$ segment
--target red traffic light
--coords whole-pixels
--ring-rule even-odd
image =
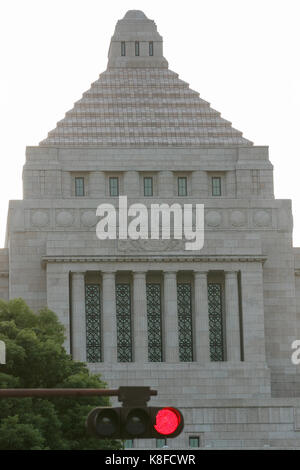
[[[176,437],[183,431],[184,423],[183,415],[177,408],[169,407],[153,407],[142,406],[138,407],[119,407],[115,408],[107,407],[99,407],[92,409],[87,418],[86,424],[88,432],[95,437],[112,439],[143,438],[157,438],[162,437],[172,438]]]
[[[155,421],[154,427],[157,432],[165,436],[169,436],[174,433],[182,427],[182,416],[180,412],[176,409],[171,407],[166,407],[158,410]]]

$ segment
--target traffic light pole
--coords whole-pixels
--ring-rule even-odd
[[[119,389],[93,389],[77,388],[43,389],[34,388],[36,389],[0,389],[0,398],[13,398],[36,397],[71,396],[69,397],[90,396],[115,396],[119,397],[119,401],[123,401],[123,404],[127,403],[126,398],[126,394],[133,395],[139,404],[150,400],[150,396],[158,395],[156,390],[150,390],[150,387],[119,387]]]
[[[0,398],[49,397],[76,397],[99,396],[116,396],[121,403],[122,401],[122,407],[117,407],[113,408],[108,406],[93,408],[87,417],[86,425],[88,433],[94,437],[114,439],[153,438],[171,438],[176,437],[182,432],[184,425],[184,421],[182,413],[177,408],[171,407],[148,407],[147,404],[151,396],[156,396],[158,392],[147,387],[130,387],[124,386],[117,389],[87,389],[83,388],[37,389],[0,389]]]

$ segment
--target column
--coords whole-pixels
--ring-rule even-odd
[[[179,352],[178,329],[177,297],[177,283],[176,272],[164,272],[164,327],[165,361],[174,363],[179,362]]]
[[[134,361],[143,363],[148,362],[148,342],[147,319],[147,310],[146,287],[146,272],[134,272],[133,275],[133,335]]]
[[[72,275],[72,343],[72,356],[75,361],[79,361],[86,362],[86,327],[85,304],[85,272],[73,272]]]
[[[102,272],[102,302],[103,308],[102,313],[103,323],[102,321],[103,329],[103,354],[104,362],[109,363],[117,363],[117,334],[116,311],[116,301],[115,278],[115,272]]]
[[[243,325],[243,327],[244,360],[248,362],[264,363],[266,361],[265,354],[265,338],[264,315],[263,279],[263,271],[261,263],[253,263],[247,268],[242,268],[241,273],[241,282]]]
[[[202,364],[210,363],[209,331],[208,302],[207,272],[194,272],[194,281],[195,303],[195,347],[196,361]]]
[[[47,264],[47,307],[51,310],[56,313],[61,324],[63,324],[64,328],[65,339],[64,346],[69,355],[71,349],[70,338],[70,298],[69,275],[69,270],[62,264],[50,263],[52,264]]]
[[[238,287],[237,272],[233,271],[225,272],[225,309],[226,317],[225,321],[226,327],[227,360],[228,361],[241,361],[240,341],[239,306],[238,291]]]

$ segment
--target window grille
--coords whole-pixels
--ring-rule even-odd
[[[84,177],[75,177],[75,196],[83,196],[85,195],[84,184]]]
[[[164,448],[162,447],[166,446],[167,440],[166,442],[166,438],[159,438],[157,439],[156,440],[156,448]]]
[[[185,177],[178,177],[178,196],[187,196],[187,178]]]
[[[144,177],[144,196],[153,196],[153,178],[151,177]]]
[[[102,361],[101,353],[101,310],[100,287],[98,284],[86,284],[85,289],[85,300],[86,322],[86,350],[87,362],[93,363]]]
[[[147,283],[146,287],[147,299],[147,315],[148,337],[148,358],[149,362],[162,362],[162,338],[161,315],[161,285],[157,283]]]
[[[200,445],[200,440],[198,436],[190,436],[189,439],[189,447],[192,448],[198,448]]]
[[[179,337],[179,360],[182,362],[189,362],[193,361],[193,349],[192,314],[192,291],[190,283],[178,283],[177,286],[178,319]]]
[[[128,439],[124,440],[124,447],[125,449],[129,449],[134,448],[134,440],[132,439]]]
[[[209,333],[210,351],[210,355],[211,361],[224,361],[224,346],[223,323],[223,312],[222,289],[222,285],[219,283],[208,283],[208,299],[209,321]]]
[[[109,188],[110,196],[119,196],[119,181],[118,177],[110,177],[109,180]]]
[[[117,352],[118,362],[132,362],[132,337],[131,314],[131,297],[130,284],[121,283],[116,285],[116,305],[117,327]]]
[[[221,196],[221,177],[212,177],[212,195],[215,196]]]

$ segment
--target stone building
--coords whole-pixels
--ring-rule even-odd
[[[40,144],[27,148],[23,176],[24,199],[10,201],[5,248],[0,250],[0,294],[3,299],[22,297],[35,310],[46,305],[56,313],[66,328],[66,349],[78,360],[87,361],[91,370],[101,373],[111,388],[123,385],[149,385],[158,390],[158,396],[150,402],[181,407],[185,418],[185,430],[179,437],[166,443],[170,448],[207,447],[300,447],[300,367],[291,362],[293,340],[300,339],[300,248],[293,248],[291,200],[275,200],[273,189],[273,168],[268,156],[268,147],[254,145],[248,140],[172,71],[163,55],[163,44],[154,22],[139,11],[129,11],[117,24],[109,49],[107,69]],[[186,251],[183,240],[173,239],[99,240],[96,235],[96,207],[104,201],[118,206],[118,195],[127,195],[129,204],[139,201],[147,206],[154,203],[205,204],[205,244],[200,251]],[[155,447],[163,442],[141,442],[133,442],[134,447]]]

